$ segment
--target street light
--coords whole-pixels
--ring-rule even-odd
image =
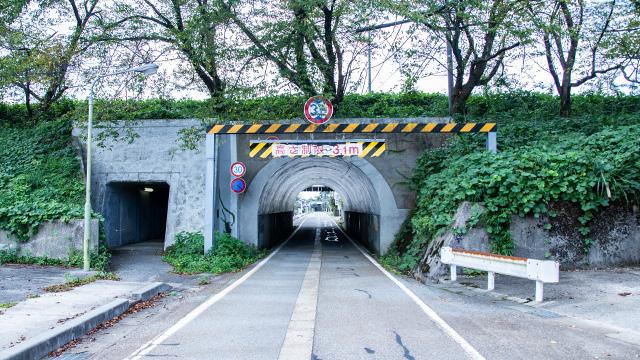
[[[84,271],[88,271],[90,267],[89,250],[89,245],[91,230],[91,177],[92,159],[91,155],[92,151],[92,135],[93,119],[94,89],[98,81],[106,77],[113,76],[130,72],[137,72],[147,76],[155,74],[159,68],[158,64],[150,63],[135,67],[99,76],[91,84],[89,96],[89,105],[87,135],[86,145],[87,149],[86,161],[85,196],[84,220],[83,255],[83,265]]]

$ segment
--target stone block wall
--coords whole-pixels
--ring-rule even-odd
[[[557,260],[562,270],[569,270],[579,268],[596,268],[632,265],[640,265],[640,213],[637,208],[626,204],[616,204],[600,209],[590,223],[592,244],[587,248],[584,237],[578,231],[580,225],[577,219],[579,212],[576,204],[555,204],[550,207],[558,215],[552,218],[543,215],[538,218],[531,216],[522,217],[514,216],[511,220],[510,231],[514,245],[514,256],[528,258]],[[489,252],[491,248],[489,237],[481,223],[474,227],[462,232],[453,230],[468,227],[468,222],[471,217],[474,205],[465,201],[459,207],[453,219],[451,227],[434,238],[425,252],[421,262],[421,269],[415,275],[420,278],[424,277],[434,279],[446,276],[448,269],[440,263],[439,250],[442,246]],[[476,209],[483,211],[481,206],[475,205]]]
[[[64,260],[68,260],[69,255],[73,250],[82,251],[83,247],[84,229],[84,223],[82,219],[77,220],[73,220],[67,223],[58,220],[54,221],[46,222],[40,225],[36,234],[30,238],[29,242],[20,242],[11,234],[4,230],[0,230],[0,250],[17,250],[19,256],[31,256],[46,257]],[[99,224],[98,220],[92,220],[91,243],[91,249],[97,249],[99,236]]]

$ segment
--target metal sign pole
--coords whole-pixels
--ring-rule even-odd
[[[205,205],[205,219],[204,250],[206,254],[213,246],[215,239],[215,232],[217,223],[216,214],[216,201],[215,196],[217,188],[216,165],[215,161],[216,135],[211,134],[207,134],[206,139],[206,160]]]

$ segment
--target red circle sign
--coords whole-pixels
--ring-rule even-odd
[[[236,178],[231,181],[230,186],[231,189],[234,193],[239,194],[243,193],[246,189],[246,183],[244,179],[240,178]]]
[[[304,113],[307,120],[314,124],[320,125],[325,123],[329,121],[333,113],[333,106],[330,101],[326,98],[322,96],[315,96],[308,99],[304,107]]]
[[[241,177],[245,174],[247,169],[245,164],[241,162],[234,162],[232,165],[231,163],[230,172],[234,177]]]

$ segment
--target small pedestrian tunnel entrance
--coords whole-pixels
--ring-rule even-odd
[[[164,242],[166,229],[169,191],[169,184],[162,182],[158,183],[150,182],[113,182],[108,184],[105,196],[105,228],[109,247],[112,248],[145,241],[159,241]]]

